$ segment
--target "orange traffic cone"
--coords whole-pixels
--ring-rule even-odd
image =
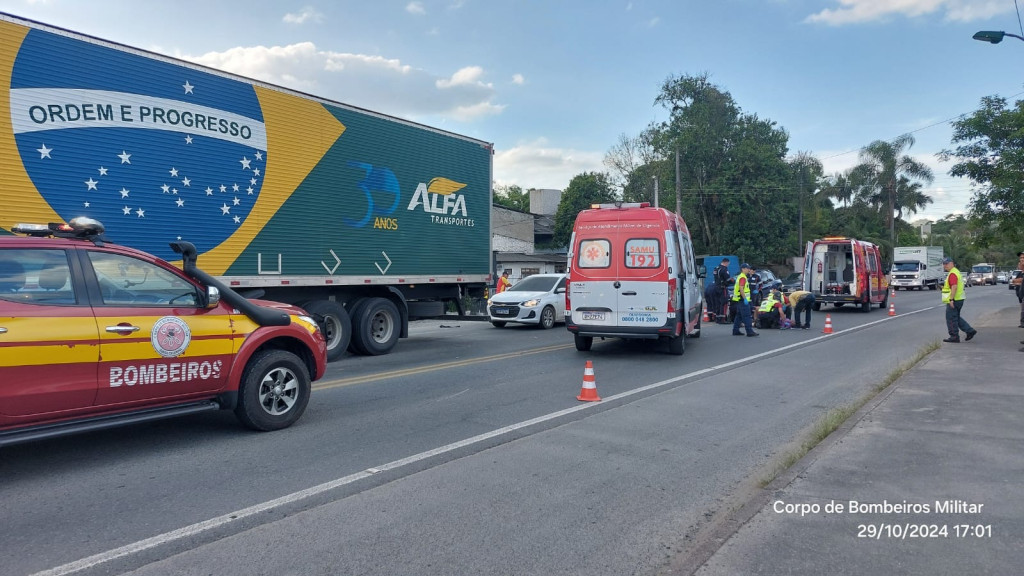
[[[704,307],[703,312],[702,322],[710,322],[707,309],[705,305]]]
[[[601,399],[597,393],[595,378],[592,362],[588,359],[586,362],[581,393],[576,397],[580,401],[600,401]]]
[[[822,333],[827,334],[832,334],[833,332],[831,318],[830,314],[826,314],[825,324]]]
[[[895,288],[892,288],[890,297],[894,298],[896,296],[896,292]]]
[[[890,302],[889,310],[888,312],[888,316],[896,316],[896,314],[893,302]]]

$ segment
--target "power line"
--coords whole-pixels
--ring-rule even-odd
[[[1024,24],[1021,23],[1021,18],[1019,8],[1017,4],[1017,0],[1014,0],[1015,8],[1017,13],[1018,21],[1020,28],[1022,37],[1023,35],[1024,37]]]
[[[946,124],[958,119],[962,118],[968,114],[970,114],[965,112],[960,114],[908,132],[906,132],[896,137],[891,138],[890,141],[894,140],[904,134],[913,134],[939,125]],[[854,150],[850,150],[821,158],[821,160],[826,160],[846,155],[847,154],[859,152],[861,148]],[[1021,91],[1006,98],[1008,100],[1024,95],[1024,91]],[[1022,35],[1024,35],[1024,31],[1022,31]],[[1019,10],[1018,12],[1018,19],[1019,17]],[[1016,0],[1014,0],[1016,5]]]

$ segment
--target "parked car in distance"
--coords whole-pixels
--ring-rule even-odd
[[[802,289],[803,281],[803,272],[794,272],[782,279],[782,288],[784,293],[788,293]]]
[[[564,322],[566,275],[562,274],[536,274],[524,278],[506,290],[493,296],[488,302],[488,311],[492,325],[501,328],[510,322],[537,325],[544,329],[550,329],[558,322]]]
[[[1004,284],[1008,283],[1009,279],[1007,272],[1001,271],[997,273],[996,279],[997,283],[1004,283]]]
[[[762,296],[766,296],[770,290],[773,284],[781,280],[769,269],[757,269],[753,272],[758,276],[758,289]]]
[[[1008,282],[1008,290],[1015,290],[1017,284],[1021,283],[1022,276],[1024,276],[1024,271],[1020,270],[1013,270],[1010,274]]]
[[[69,224],[20,224],[11,228],[12,235],[0,236],[0,446],[210,410],[231,410],[246,427],[263,431],[285,428],[301,417],[311,395],[311,382],[323,377],[326,367],[326,343],[314,319],[295,306],[247,299],[196,267],[196,249],[190,242],[176,241],[170,246],[182,256],[183,270],[142,251],[115,244],[103,237],[104,228],[96,219],[76,218]]]

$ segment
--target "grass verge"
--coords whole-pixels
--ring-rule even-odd
[[[792,466],[843,424],[848,418],[854,414],[869,401],[887,388],[929,354],[940,347],[939,341],[933,341],[920,349],[912,358],[893,369],[888,375],[861,398],[850,404],[830,409],[816,421],[798,447],[782,454],[764,477],[759,480],[760,487],[765,488],[780,474]]]

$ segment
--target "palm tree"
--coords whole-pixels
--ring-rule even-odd
[[[897,213],[895,218],[902,219],[905,210],[908,214],[916,214],[918,210],[922,209],[929,204],[933,204],[933,199],[929,196],[921,192],[923,185],[919,182],[912,182],[905,176],[901,176],[897,188],[897,192],[895,206]]]
[[[898,193],[902,176],[909,182],[915,179],[931,183],[934,179],[931,169],[904,153],[916,142],[911,134],[903,134],[892,141],[876,140],[860,151],[860,164],[853,170],[865,177],[871,203],[879,206],[884,202],[887,208],[885,220],[890,232],[890,242],[895,242],[895,220],[898,207]],[[932,200],[917,189],[913,200],[915,209]],[[908,204],[901,207],[909,209]]]

